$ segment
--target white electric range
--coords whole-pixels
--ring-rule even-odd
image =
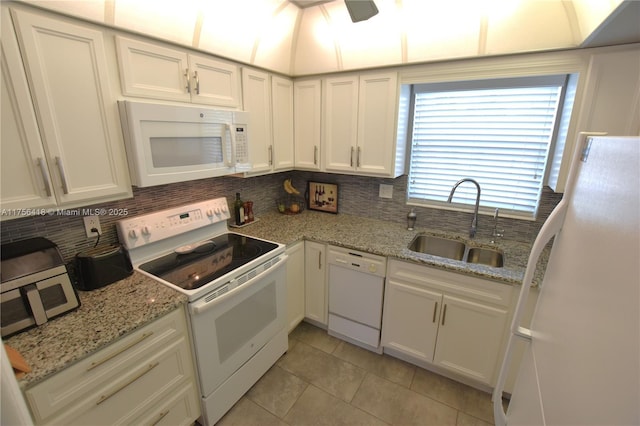
[[[199,421],[203,426],[214,425],[233,405],[276,361],[287,349],[286,316],[286,257],[284,245],[228,231],[227,224],[230,214],[226,198],[217,198],[120,220],[117,224],[118,237],[128,252],[135,270],[188,296],[189,323],[200,388],[202,415]]]

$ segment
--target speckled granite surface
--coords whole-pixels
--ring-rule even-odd
[[[94,291],[78,291],[82,305],[76,310],[54,319],[40,326],[8,338],[3,341],[19,351],[33,370],[18,382],[23,390],[113,342],[120,337],[178,308],[187,301],[187,296],[160,284],[135,271],[130,277]]]
[[[274,211],[260,217],[259,221],[241,228],[231,230],[235,232],[288,244],[304,239],[355,249],[389,257],[416,262],[443,269],[513,284],[520,284],[522,280],[531,248],[529,244],[500,239],[493,243],[486,239],[469,239],[465,234],[426,228],[417,228],[413,231],[409,231],[402,224],[342,214],[333,215],[321,212],[307,211],[297,215],[283,215]],[[504,267],[498,268],[474,264],[413,252],[407,248],[415,236],[421,233],[425,233],[459,239],[472,246],[498,248],[504,252]],[[535,282],[541,282],[546,261],[543,255],[537,269]]]
[[[495,245],[484,239],[469,240],[465,234],[426,228],[418,228],[409,232],[402,224],[343,214],[334,215],[320,212],[306,211],[298,215],[282,215],[275,211],[261,216],[258,222],[230,231],[288,244],[305,239],[368,252],[380,255],[419,263],[447,270],[513,284],[521,283],[531,245],[500,239]],[[134,273],[131,277],[91,292],[79,292],[82,304],[78,310],[5,340],[7,344],[20,351],[33,370],[18,383],[24,388],[32,386],[43,379],[106,346],[122,336],[179,307],[188,301],[185,296],[138,273]],[[505,264],[501,269],[412,252],[406,248],[415,236],[421,233],[426,233],[460,239],[474,246],[498,248],[504,252]],[[546,257],[539,262],[535,281],[541,283]]]

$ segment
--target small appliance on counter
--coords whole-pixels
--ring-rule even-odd
[[[1,266],[0,271],[0,321],[2,337],[17,333],[31,327],[40,325],[55,317],[73,310],[80,306],[80,301],[70,279],[64,261],[56,244],[47,239],[41,237],[37,237],[5,244],[0,247]]]
[[[100,288],[125,278],[131,275],[133,271],[132,265],[128,254],[121,245],[110,245],[101,247],[94,248],[85,252],[78,253],[75,258],[75,269],[77,281],[76,285],[78,289],[88,291]]]

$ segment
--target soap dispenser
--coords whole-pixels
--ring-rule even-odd
[[[414,210],[413,207],[407,215],[407,230],[412,231],[413,231],[415,226],[417,215]]]

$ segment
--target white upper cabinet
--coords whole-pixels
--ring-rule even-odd
[[[273,144],[272,133],[271,92],[270,75],[267,73],[246,68],[242,68],[242,86],[244,110],[250,114],[250,121],[249,136],[250,140],[249,159],[252,166],[251,172],[259,172],[270,171],[272,167]]]
[[[205,104],[233,108],[240,108],[241,93],[239,67],[232,63],[201,55],[192,54],[185,51],[166,47],[155,43],[149,43],[139,40],[116,36],[116,44],[119,62],[122,91],[125,96],[130,96]]]
[[[294,165],[294,112],[293,81],[284,77],[272,76],[272,104],[273,108],[272,112],[273,122],[273,150],[272,155],[273,161],[273,167],[276,171],[293,169]]]
[[[27,93],[20,73],[17,52],[9,47],[13,41],[3,36],[3,50],[7,46],[7,53],[14,56],[5,76],[3,71],[3,84],[12,87],[3,87],[3,93],[12,93],[15,102],[9,108],[15,119],[7,119],[14,126],[4,130],[5,118],[3,113],[3,136],[2,141],[3,161],[25,161],[29,170],[22,171],[31,183],[21,183],[20,195],[9,190],[9,197],[13,207],[43,207],[55,204],[66,207],[86,205],[93,201],[106,201],[130,197],[131,189],[116,104],[109,82],[109,69],[102,32],[87,26],[22,10],[13,10],[13,21],[38,124],[37,131],[25,97]],[[12,166],[1,171],[3,180],[15,181],[18,177],[9,174]],[[3,32],[12,29],[7,18],[3,18]],[[37,186],[35,194],[28,186]]]
[[[47,158],[43,147],[19,50],[8,10],[3,6],[1,27],[2,37],[0,41],[2,57],[1,62],[2,70],[1,89],[1,154],[0,159],[1,187],[0,191],[2,208],[7,210],[38,208],[55,206],[56,201],[52,191],[51,178],[47,164]]]
[[[358,127],[358,102],[359,80],[358,76],[325,78],[323,89],[324,118],[323,122],[324,162],[325,170],[339,172],[351,172],[355,170],[357,157]]]
[[[396,166],[396,120],[398,100],[398,87],[397,72],[368,74],[334,77],[325,79],[323,103],[323,137],[324,167],[326,171],[385,177],[397,177]]]
[[[394,177],[394,169],[396,142],[396,115],[398,102],[397,73],[386,73],[360,76],[359,104],[358,117],[358,135],[356,168],[361,174]]]
[[[295,156],[295,168],[302,170],[320,170],[321,166],[320,160],[321,150],[321,80],[313,79],[315,80],[302,80],[294,82],[294,126]]]
[[[273,76],[268,73],[243,67],[242,72],[243,101],[244,109],[250,116],[250,148],[249,153],[252,170],[244,175],[248,176],[293,169],[293,154],[294,150],[293,133],[293,81],[281,77]]]
[[[637,45],[614,47],[597,51],[590,56],[584,91],[582,95],[582,104],[574,107],[575,132],[568,134],[573,135],[580,131],[595,132],[606,132],[610,135],[619,136],[632,136],[640,134],[640,101],[639,97],[640,89],[640,47]],[[562,144],[556,144],[552,159],[549,175],[548,185],[556,192],[564,192],[568,173],[572,158],[576,138],[572,137]]]

